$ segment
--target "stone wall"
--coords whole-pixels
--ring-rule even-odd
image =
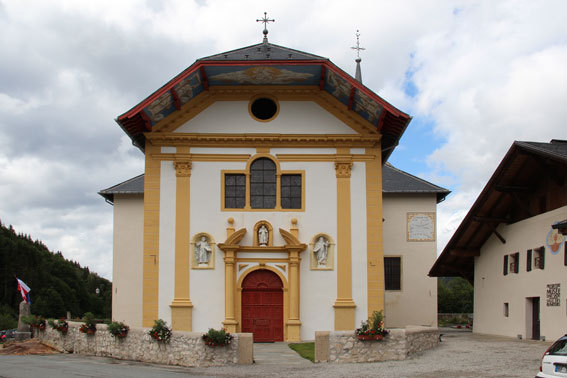
[[[316,362],[348,363],[357,362],[371,362],[393,360],[402,360],[411,355],[430,349],[435,348],[439,343],[439,332],[437,328],[427,327],[409,326],[403,329],[391,329],[389,335],[380,341],[359,341],[353,331],[316,332],[315,350]]]
[[[234,337],[230,345],[223,347],[208,347],[201,338],[202,333],[173,331],[170,341],[166,343],[157,342],[148,335],[149,328],[131,327],[127,337],[123,339],[114,338],[106,329],[106,325],[98,323],[96,335],[88,335],[81,333],[79,329],[82,323],[74,322],[69,322],[69,331],[65,336],[48,326],[45,331],[35,331],[35,336],[47,344],[61,351],[89,355],[109,357],[120,359],[162,364],[185,366],[216,366],[230,364],[241,364],[252,363],[253,356],[252,341],[252,334],[233,334]]]

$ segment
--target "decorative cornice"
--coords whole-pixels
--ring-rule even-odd
[[[315,147],[334,147],[371,148],[379,145],[380,139],[380,135],[366,136],[351,134],[237,134],[207,134],[185,133],[171,133],[146,133],[145,136],[152,144],[168,146],[190,145],[196,147],[256,147],[263,146],[286,147],[300,147],[304,146]]]
[[[176,170],[176,176],[179,177],[190,177],[191,175],[192,163],[191,161],[174,161],[174,166]]]
[[[301,245],[301,242],[291,233],[281,228],[279,228],[279,231],[282,237],[288,245],[293,246]]]
[[[235,232],[229,237],[226,240],[224,244],[225,245],[229,246],[234,245],[238,245],[246,233],[247,232],[245,228],[242,228]]]
[[[351,176],[351,171],[353,163],[351,162],[337,161],[336,163],[335,161],[336,177],[339,178],[350,178]]]

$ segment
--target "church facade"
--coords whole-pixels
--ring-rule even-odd
[[[253,332],[255,341],[295,341],[314,338],[315,330],[352,330],[374,311],[385,310],[388,326],[388,305],[385,301],[383,170],[386,161],[411,119],[325,58],[272,44],[265,39],[263,43],[200,59],[131,110],[118,117],[117,122],[145,155],[145,174],[100,192],[114,204],[114,249],[113,318],[134,325],[151,326],[158,317],[169,322],[174,330],[201,331],[222,326],[230,332]],[[437,202],[449,192],[432,185],[415,196],[431,198],[418,206],[414,226],[428,235],[413,232],[414,241],[404,237],[403,244],[421,245],[420,252],[435,260],[434,215]],[[421,279],[430,304],[422,319],[411,319],[418,324],[436,325],[436,282],[424,274]],[[409,221],[405,213],[399,227],[405,229]],[[393,262],[400,278],[400,263]]]

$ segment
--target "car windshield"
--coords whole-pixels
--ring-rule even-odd
[[[554,344],[550,347],[548,354],[551,355],[556,355],[567,356],[567,337],[566,337],[559,340]]]

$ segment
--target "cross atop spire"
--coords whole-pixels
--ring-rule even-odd
[[[359,38],[360,36],[359,30],[357,28],[356,34],[357,40],[356,45],[355,47],[351,47],[351,49],[356,50],[357,50],[357,61],[361,60],[360,57],[360,52],[361,50],[365,50],[365,48],[361,47],[360,46]]]
[[[355,47],[351,47],[351,49],[356,50],[357,50],[357,58],[355,59],[357,66],[356,64],[356,69],[355,78],[358,82],[362,83],[361,71],[360,62],[361,62],[360,53],[361,50],[365,50],[365,48],[361,47],[360,46],[359,38],[360,36],[359,30],[357,28],[356,34],[357,40],[356,45]]]
[[[270,22],[275,22],[275,19],[268,19],[267,14],[267,12],[264,12],[264,17],[261,19],[257,19],[256,22],[260,22],[264,23],[264,28],[263,33],[264,37],[263,42],[266,43],[268,42],[267,35],[268,35],[267,24]]]

